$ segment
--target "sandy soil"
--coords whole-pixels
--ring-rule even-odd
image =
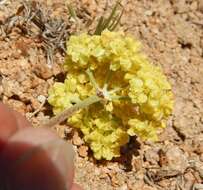
[[[54,128],[61,137],[71,142],[74,146],[76,154],[76,181],[86,190],[161,190],[198,190],[203,189],[203,0],[157,0],[153,1],[147,0],[122,0],[125,9],[119,30],[123,30],[143,42],[143,50],[154,63],[161,65],[172,85],[175,96],[175,108],[173,114],[168,123],[168,127],[161,135],[158,143],[142,142],[138,139],[133,139],[122,151],[122,158],[109,162],[96,162],[79,134],[65,125],[59,125]],[[20,0],[7,0],[4,4],[0,4],[0,100],[23,114],[35,125],[39,125],[51,117],[50,106],[44,101],[47,96],[47,91],[54,81],[63,79],[63,71],[61,65],[65,59],[59,51],[54,52],[52,65],[47,64],[47,59],[43,43],[39,39],[23,34],[17,25],[13,27],[9,33],[5,35],[3,27],[6,19],[16,13],[21,2]],[[94,29],[99,16],[108,13],[115,1],[99,0],[98,6],[95,0],[72,0],[72,6],[77,7],[77,11],[80,18],[77,24],[73,22],[69,31],[77,32]],[[69,19],[67,1],[59,0],[55,1],[47,0],[41,0],[42,6],[51,11],[50,17],[57,18]]]

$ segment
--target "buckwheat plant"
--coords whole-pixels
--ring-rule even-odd
[[[120,157],[120,147],[128,143],[130,136],[137,136],[144,140],[150,140],[155,141],[158,139],[157,135],[161,129],[165,127],[166,119],[170,116],[173,106],[173,96],[170,85],[166,77],[158,66],[153,65],[149,61],[140,51],[141,47],[139,42],[121,32],[112,32],[105,30],[99,35],[92,35],[82,34],[78,36],[72,36],[67,43],[67,55],[64,67],[68,74],[63,84],[57,81],[49,91],[48,101],[53,107],[54,114],[65,114],[64,110],[70,110],[67,120],[69,124],[82,131],[85,141],[90,147],[93,152],[96,159],[103,159],[110,160],[114,157]]]

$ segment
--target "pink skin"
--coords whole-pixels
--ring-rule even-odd
[[[36,189],[51,190],[82,190],[79,186],[73,183],[74,172],[73,161],[73,152],[72,147],[60,139],[55,133],[48,129],[42,128],[32,128],[31,125],[23,116],[0,103],[0,175],[0,179],[4,181],[8,189],[15,190],[32,190]],[[0,188],[1,190],[1,183]]]

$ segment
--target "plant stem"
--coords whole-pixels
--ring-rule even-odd
[[[99,88],[97,83],[95,79],[93,74],[90,69],[87,69],[86,72],[89,78],[92,85],[95,89],[96,90],[100,89]]]
[[[100,101],[101,99],[101,98],[95,95],[93,95],[84,100],[76,104],[71,107],[66,109],[62,112],[57,115],[49,120],[48,122],[43,125],[43,127],[52,127],[64,121],[71,116],[77,111],[80,109],[85,108],[95,103]]]

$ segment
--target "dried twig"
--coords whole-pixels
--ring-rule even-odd
[[[192,190],[203,190],[203,184],[197,183],[195,183],[192,188]]]
[[[6,3],[8,1],[6,0],[0,0],[0,5],[2,5]]]

